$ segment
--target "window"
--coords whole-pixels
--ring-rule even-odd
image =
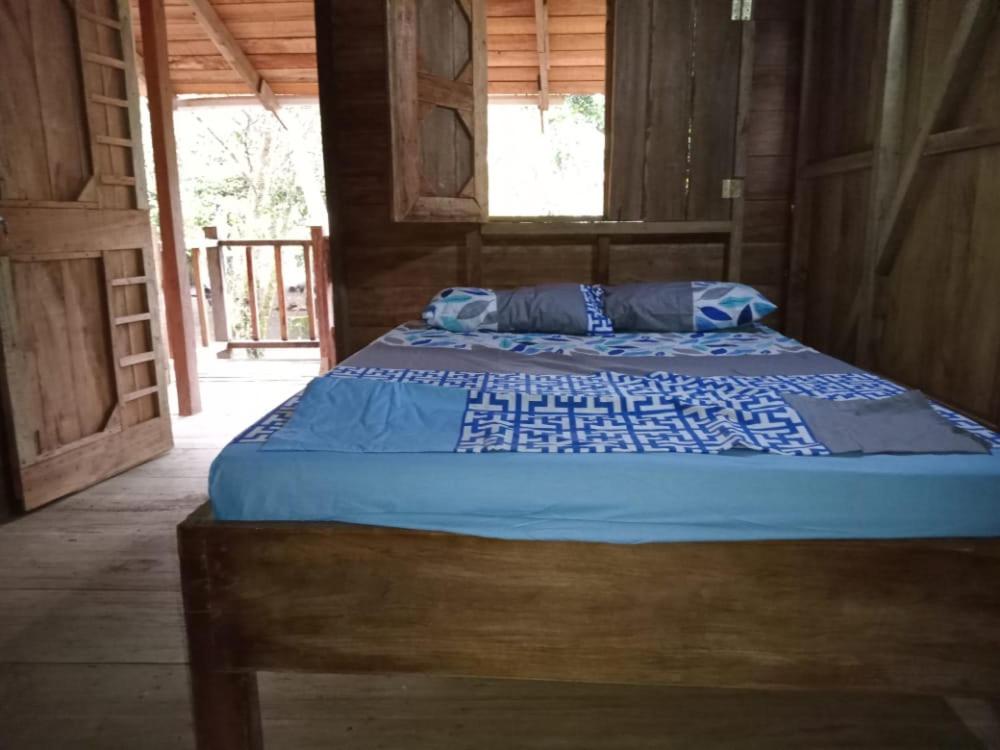
[[[549,15],[549,2],[498,2],[494,0],[394,0],[389,5],[389,83],[393,160],[393,214],[396,221],[485,221],[491,216],[604,215],[604,100],[606,11],[604,0],[592,0],[563,9],[572,16]]]
[[[389,69],[393,159],[393,210],[396,221],[486,221],[492,216],[601,216],[614,221],[729,221],[733,215],[733,187],[746,175],[746,139],[749,105],[752,64],[753,28],[734,18],[732,4],[710,0],[658,0],[649,3],[624,0],[391,0],[389,7]],[[603,95],[606,84],[614,96],[605,118]],[[605,61],[609,45],[614,59],[607,71]],[[603,122],[610,135],[605,157]],[[608,6],[614,16],[609,32]]]
[[[540,111],[536,97],[490,97],[488,113],[488,157],[490,196],[490,213],[492,217],[576,216],[600,217],[604,214],[605,108],[603,93],[552,98],[547,111]]]

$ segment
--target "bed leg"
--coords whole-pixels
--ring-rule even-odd
[[[262,750],[263,744],[256,673],[222,672],[199,668],[192,664],[190,674],[196,739],[199,750]]]
[[[218,631],[217,612],[222,605],[213,598],[211,552],[206,527],[196,522],[179,526],[178,537],[182,589],[188,649],[193,719],[197,750],[262,750],[263,744],[257,678],[255,671],[233,669],[230,654],[230,643]]]

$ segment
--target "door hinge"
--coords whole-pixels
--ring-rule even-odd
[[[753,0],[732,0],[731,20],[738,21],[748,21],[752,20],[752,16]]]
[[[743,178],[727,178],[722,181],[722,197],[725,199],[733,199],[742,197],[743,193]]]

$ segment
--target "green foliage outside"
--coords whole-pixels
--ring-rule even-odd
[[[605,104],[602,96],[599,101],[595,95],[571,95],[566,98],[566,106],[570,115],[591,125],[601,133],[605,133]]]
[[[216,226],[222,239],[307,239],[309,225],[326,223],[323,191],[322,154],[318,106],[283,107],[280,122],[262,107],[180,108],[174,115],[186,244],[188,248],[207,245],[203,230],[204,226]],[[244,250],[232,247],[224,252],[223,265],[232,338],[251,338]],[[261,337],[271,335],[276,321],[274,257],[269,248],[255,250],[254,261]],[[285,250],[282,265],[286,286],[304,282],[304,266],[301,251]],[[304,315],[290,315],[289,337],[306,337]],[[153,225],[159,225],[154,177],[150,174],[150,201]],[[146,131],[147,164],[152,166],[151,139]]]

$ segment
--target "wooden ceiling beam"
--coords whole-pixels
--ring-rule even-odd
[[[268,83],[253,65],[216,11],[210,0],[187,0],[197,20],[224,59],[243,80],[260,103],[280,121],[280,104]]]
[[[548,0],[534,0],[536,35],[536,48],[538,59],[538,82],[539,86],[538,103],[539,109],[544,112],[549,106],[549,67],[550,63],[549,54]]]

